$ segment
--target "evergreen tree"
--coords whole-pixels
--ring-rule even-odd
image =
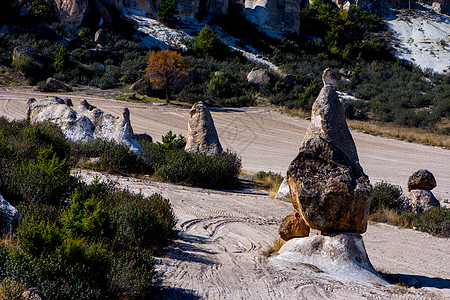
[[[69,62],[69,55],[64,45],[61,45],[61,46],[58,52],[55,57],[54,67],[56,72],[60,72],[66,69],[67,69]]]

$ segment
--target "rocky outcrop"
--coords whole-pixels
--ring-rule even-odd
[[[98,138],[117,141],[115,142],[126,144],[131,150],[141,152],[142,148],[136,140],[131,125],[128,108],[124,108],[120,117],[105,113],[101,110],[91,105],[84,99],[78,107],[70,107],[63,99],[56,97],[49,97],[44,99],[32,102],[28,105],[27,119],[33,122],[49,121],[56,124],[60,127],[67,138],[73,141],[81,141]]]
[[[0,235],[4,233],[14,233],[14,232],[17,227],[19,223],[19,220],[20,214],[18,210],[8,202],[4,199],[2,195],[0,195]]]
[[[269,84],[271,80],[271,76],[269,71],[267,69],[261,68],[254,68],[248,73],[247,77],[247,81],[252,84],[259,85],[265,84]]]
[[[436,181],[434,175],[429,171],[425,169],[421,169],[415,172],[409,177],[407,185],[408,187],[408,191],[410,191],[414,189],[420,189],[431,190],[436,187]]]
[[[256,0],[245,0],[244,7],[244,14],[249,21],[257,25],[260,30],[273,37],[278,37],[283,34],[292,34],[299,33],[300,23],[300,10],[302,1],[284,0],[278,1]]]
[[[365,233],[367,225],[372,187],[367,176],[363,173],[362,169],[336,146],[319,136],[309,140],[300,148],[300,152],[288,168],[287,177],[294,207],[301,215],[311,228],[319,230],[324,234],[343,232]]]
[[[303,140],[303,144],[307,142],[311,138],[319,136],[336,146],[355,163],[359,164],[359,160],[355,144],[347,125],[344,112],[341,103],[334,87],[337,77],[332,73],[331,69],[326,69],[323,73],[322,78],[324,86],[321,90],[319,95],[312,106],[311,121]]]
[[[94,40],[94,42],[99,45],[104,45],[106,41],[106,35],[104,30],[102,28],[95,33]]]
[[[190,111],[190,117],[188,122],[187,143],[186,141],[185,151],[192,152],[205,153],[209,155],[220,154],[222,149],[212,117],[206,105],[201,101],[193,105]]]
[[[270,259],[270,262],[279,265],[288,262],[291,269],[297,264],[306,264],[315,266],[319,271],[323,271],[340,279],[349,280],[370,284],[390,285],[374,269],[369,260],[361,235],[353,233],[340,234],[325,236],[318,235],[307,238],[295,238],[288,241],[280,248],[279,253],[276,257]]]
[[[408,197],[408,201],[411,209],[415,214],[421,213],[434,207],[440,207],[440,203],[435,197],[432,192],[428,190],[418,189],[415,189],[411,190]]]
[[[296,237],[305,237],[309,236],[310,228],[303,219],[298,212],[293,212],[284,218],[278,232],[281,238],[286,241]]]

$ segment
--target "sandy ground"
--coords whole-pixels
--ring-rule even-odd
[[[262,254],[277,236],[277,230],[283,217],[292,211],[291,204],[271,199],[263,192],[254,190],[242,192],[228,192],[186,187],[131,178],[99,174],[92,171],[78,170],[74,173],[89,182],[97,175],[104,181],[116,181],[121,187],[148,195],[159,193],[170,199],[177,217],[179,234],[173,245],[169,247],[167,255],[159,259],[157,268],[156,299],[429,299],[450,299],[450,241],[412,230],[401,229],[381,224],[369,225],[367,233],[363,235],[369,257],[376,270],[401,276],[402,280],[421,288],[406,288],[398,286],[385,287],[341,281],[324,273],[318,273],[306,266],[300,265],[272,265]]]
[[[179,237],[168,250],[167,256],[158,260],[158,282],[155,286],[162,299],[327,299],[450,299],[450,240],[433,237],[424,233],[377,224],[369,226],[367,233],[363,235],[368,254],[375,268],[384,272],[398,274],[411,284],[422,288],[383,287],[344,282],[323,273],[317,273],[306,266],[272,266],[261,254],[277,236],[277,230],[282,218],[292,211],[291,204],[271,199],[262,191],[228,192],[185,187],[122,177],[100,175],[89,171],[79,171],[79,175],[89,182],[95,174],[116,181],[123,187],[148,195],[157,192],[170,199],[178,219]],[[308,121],[290,117],[266,108],[247,108],[243,109],[217,109],[212,112],[223,147],[237,152],[242,158],[244,171],[270,170],[283,173],[297,152]],[[360,157],[361,164],[372,181],[384,180],[405,186],[409,174],[418,169],[426,168],[433,172],[439,185],[433,191],[440,198],[448,197],[450,182],[450,151],[438,148],[419,145],[352,132]],[[67,95],[76,103],[80,99],[86,98],[90,103],[110,113],[119,114],[124,105],[130,107],[132,124],[136,133],[147,132],[157,140],[169,130],[186,135],[188,108],[169,106],[156,106],[116,101],[92,96]],[[0,115],[20,119],[25,118],[26,102],[30,97],[41,98],[43,94],[29,91],[2,88],[0,92]]]

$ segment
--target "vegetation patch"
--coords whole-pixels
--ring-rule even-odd
[[[95,181],[88,186],[69,174],[69,159],[72,145],[65,140],[59,128],[49,123],[31,124],[26,121],[9,122],[4,118],[0,118],[0,134],[3,142],[0,148],[0,188],[5,199],[18,208],[21,214],[16,236],[0,233],[3,237],[0,241],[0,295],[5,299],[16,299],[27,287],[38,286],[50,299],[142,299],[147,295],[154,275],[154,264],[153,255],[160,253],[164,247],[170,244],[175,235],[174,229],[176,222],[169,200],[156,194],[149,197],[119,189],[110,184],[105,184]],[[100,144],[82,151],[93,153],[101,148]],[[113,159],[107,163],[117,163]]]

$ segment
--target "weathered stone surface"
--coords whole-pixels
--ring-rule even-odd
[[[60,21],[65,24],[71,27],[79,27],[89,11],[89,0],[54,0],[55,6]]]
[[[27,118],[32,122],[51,121],[59,126],[67,138],[73,141],[80,141],[98,138],[110,140],[125,144],[130,147],[131,150],[141,152],[142,148],[134,137],[133,131],[129,117],[129,110],[125,107],[120,117],[105,113],[101,110],[91,105],[84,99],[78,107],[72,107],[67,105],[64,100],[57,97],[50,97],[34,102],[28,105]]]
[[[288,241],[281,247],[277,256],[270,258],[270,262],[278,265],[289,264],[289,267],[293,267],[298,264],[309,264],[315,266],[324,272],[337,277],[341,279],[373,284],[390,285],[374,269],[369,260],[361,235],[354,233],[345,233],[326,236],[317,235],[305,238],[294,238]]]
[[[323,73],[322,78],[324,85],[319,95],[312,106],[311,121],[303,140],[303,145],[312,138],[319,136],[323,138],[336,146],[355,163],[359,165],[359,160],[355,144],[347,125],[342,105],[334,87],[336,78],[330,69],[326,69]]]
[[[436,187],[436,181],[434,175],[429,171],[425,169],[420,169],[412,174],[409,178],[407,183],[408,187],[408,191],[410,191],[414,189],[420,189],[431,190]]]
[[[282,182],[279,188],[275,197],[275,199],[280,199],[285,198],[290,196],[289,184],[288,183],[286,177],[285,177]]]
[[[132,84],[130,88],[130,90],[137,91],[141,88],[142,88],[142,87],[144,83],[144,79],[139,79],[139,80]]]
[[[278,37],[282,34],[299,33],[300,19],[301,1],[288,0],[281,2],[277,1],[257,0],[245,0],[244,14],[249,21],[257,25],[260,30],[264,32],[269,36]]]
[[[294,208],[303,216],[306,222],[311,228],[319,230],[325,234],[343,232],[351,232],[362,233],[366,232],[372,187],[367,176],[359,165],[350,159],[337,147],[321,137],[316,137],[304,142],[298,155],[289,166],[287,176]]]
[[[263,84],[267,84],[270,82],[271,78],[270,72],[266,69],[262,68],[254,68],[248,73],[247,78],[248,82],[254,84],[260,85]]]
[[[21,299],[24,300],[47,300],[47,298],[40,289],[36,287],[34,287],[30,288],[21,294]]]
[[[13,61],[17,60],[20,56],[24,56],[22,55],[28,56],[33,59],[35,59],[35,57],[37,54],[34,48],[30,46],[19,46],[13,49],[12,58]]]
[[[72,88],[68,85],[63,82],[56,79],[49,77],[46,81],[46,85],[47,83],[48,87],[54,90],[71,91],[72,91]]]
[[[18,210],[8,202],[4,199],[2,195],[0,195],[0,235],[6,232],[7,233],[14,233],[14,232],[17,227],[19,223],[19,220],[20,214]]]
[[[428,190],[418,189],[415,189],[411,190],[408,197],[408,201],[412,211],[416,213],[421,213],[433,207],[440,207],[440,203],[435,197],[432,192]]]
[[[185,148],[186,152],[194,152],[205,153],[209,155],[220,154],[222,149],[212,117],[207,107],[200,101],[193,105],[190,111],[190,117],[188,123],[187,142]]]
[[[286,241],[296,237],[305,237],[309,236],[310,227],[308,226],[298,212],[293,212],[287,216],[283,219],[278,232],[281,238]]]
[[[99,29],[95,34],[94,38],[94,42],[101,45],[104,45],[106,41],[106,35],[103,29]]]

